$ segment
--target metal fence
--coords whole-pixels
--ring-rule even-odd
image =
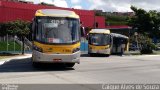
[[[21,40],[23,39],[16,36],[12,36],[8,35],[5,36],[1,36],[0,39],[0,53],[21,53],[22,51],[22,41]],[[25,44],[25,52],[31,52],[31,50],[29,46]]]
[[[13,36],[7,35],[2,37],[0,37],[0,53],[21,53],[22,51],[22,38],[20,38],[16,36]],[[88,50],[88,42],[83,36],[81,39],[81,44],[80,49],[82,53],[89,51]],[[28,53],[32,52],[31,48],[32,50],[32,44],[26,37],[25,39],[25,45],[24,43],[25,48],[25,52]]]

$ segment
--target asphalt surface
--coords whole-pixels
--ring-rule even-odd
[[[153,55],[149,56],[146,55],[142,56],[122,56],[124,57],[118,56],[114,56],[106,57],[102,56],[90,57],[87,55],[82,55],[80,64],[76,64],[73,68],[61,68],[61,64],[60,66],[53,64],[45,64],[41,67],[40,68],[36,68],[32,67],[31,58],[27,58],[19,59],[21,58],[15,59],[13,59],[4,63],[4,64],[0,65],[0,83],[2,84],[6,83],[13,84],[102,84],[109,83],[113,84],[116,83],[139,84],[143,84],[147,83],[152,84],[157,83],[155,84],[160,84],[160,56]]]

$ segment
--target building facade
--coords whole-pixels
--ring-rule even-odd
[[[96,27],[97,26],[96,28],[105,28],[105,18],[101,16],[95,16],[95,12],[92,10],[84,10],[69,8],[56,7],[54,6],[38,5],[29,3],[28,5],[28,3],[24,3],[18,2],[16,2],[20,0],[1,0],[0,3],[0,23],[5,22],[11,21],[19,19],[30,21],[32,20],[36,11],[36,10],[41,9],[59,9],[75,11],[80,17],[80,19],[84,27],[95,28],[95,23],[96,25],[97,23]]]

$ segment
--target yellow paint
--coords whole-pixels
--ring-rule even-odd
[[[94,50],[103,50],[111,48],[110,47],[110,45],[102,46],[89,45],[89,49]]]
[[[129,51],[129,40],[126,45],[126,50],[124,51]]]
[[[67,15],[62,15],[54,14],[54,13],[50,15],[48,15],[44,13],[43,14],[41,10],[37,10],[35,14],[35,16],[46,16],[59,17],[64,17],[75,18],[79,18],[79,14],[78,16],[75,12],[72,11],[72,13]]]
[[[110,30],[106,29],[93,29],[88,33],[97,34],[110,34]]]
[[[52,45],[44,44],[37,42],[33,42],[35,46],[36,46],[42,49],[43,51],[43,53],[54,54],[72,54],[72,51],[77,48],[80,48],[80,42],[77,43],[72,45]]]
[[[41,10],[37,10],[39,11],[36,11],[35,16],[45,16],[47,15],[43,14]]]

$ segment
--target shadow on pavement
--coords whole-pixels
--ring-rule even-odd
[[[74,68],[65,68],[63,64],[52,64],[54,63],[50,64],[45,63],[47,64],[40,64],[43,66],[36,68],[32,66],[31,58],[26,58],[24,59],[13,59],[9,61],[4,63],[5,64],[0,65],[0,72],[31,72],[46,71],[63,71],[74,70]]]
[[[108,55],[102,54],[94,54],[90,55],[88,54],[81,54],[81,57],[108,57]]]
[[[88,54],[81,54],[81,57],[92,57]]]

